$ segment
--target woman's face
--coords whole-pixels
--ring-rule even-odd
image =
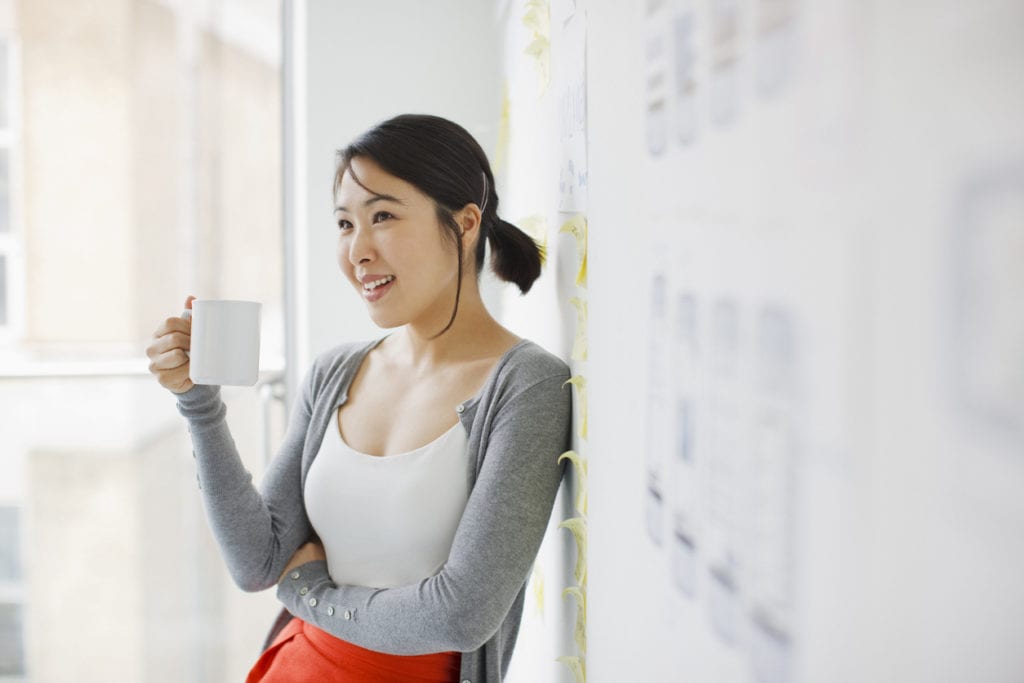
[[[342,271],[365,303],[375,324],[383,328],[391,328],[410,323],[438,331],[446,325],[454,305],[458,274],[457,253],[454,244],[445,234],[446,229],[439,224],[434,201],[412,185],[387,173],[371,159],[356,156],[349,164],[363,186],[356,182],[347,169],[335,194],[335,218],[338,229],[338,259]]]

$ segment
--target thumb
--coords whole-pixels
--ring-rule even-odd
[[[191,320],[192,303],[197,297],[191,295],[187,297],[185,304],[185,309],[181,317],[188,320]]]

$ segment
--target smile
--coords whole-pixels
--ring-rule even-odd
[[[389,292],[392,284],[395,280],[395,275],[389,275],[364,284],[362,293],[365,301],[371,303],[378,301]]]
[[[385,277],[363,285],[365,291],[371,291],[379,287],[391,282],[396,278],[392,274]]]

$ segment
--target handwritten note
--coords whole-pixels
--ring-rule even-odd
[[[560,149],[559,190],[559,212],[578,212],[587,210],[588,188],[588,172],[586,122],[586,13],[575,0],[552,0],[550,11],[551,29],[552,61],[556,64],[553,91],[557,104]]]

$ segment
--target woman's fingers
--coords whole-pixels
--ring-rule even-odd
[[[175,350],[190,350],[190,333],[175,331],[169,332],[154,341],[154,345],[157,349],[157,353],[163,353]]]
[[[169,317],[159,325],[146,349],[146,354],[150,358],[149,371],[156,376],[160,384],[175,393],[182,393],[194,386],[189,377],[189,355],[191,335],[191,320],[187,317]],[[189,296],[185,303],[186,312],[191,309],[191,304],[195,297]]]
[[[173,348],[151,356],[151,362],[149,366],[150,372],[173,370],[189,363],[189,357],[185,354],[185,350],[181,348]]]

